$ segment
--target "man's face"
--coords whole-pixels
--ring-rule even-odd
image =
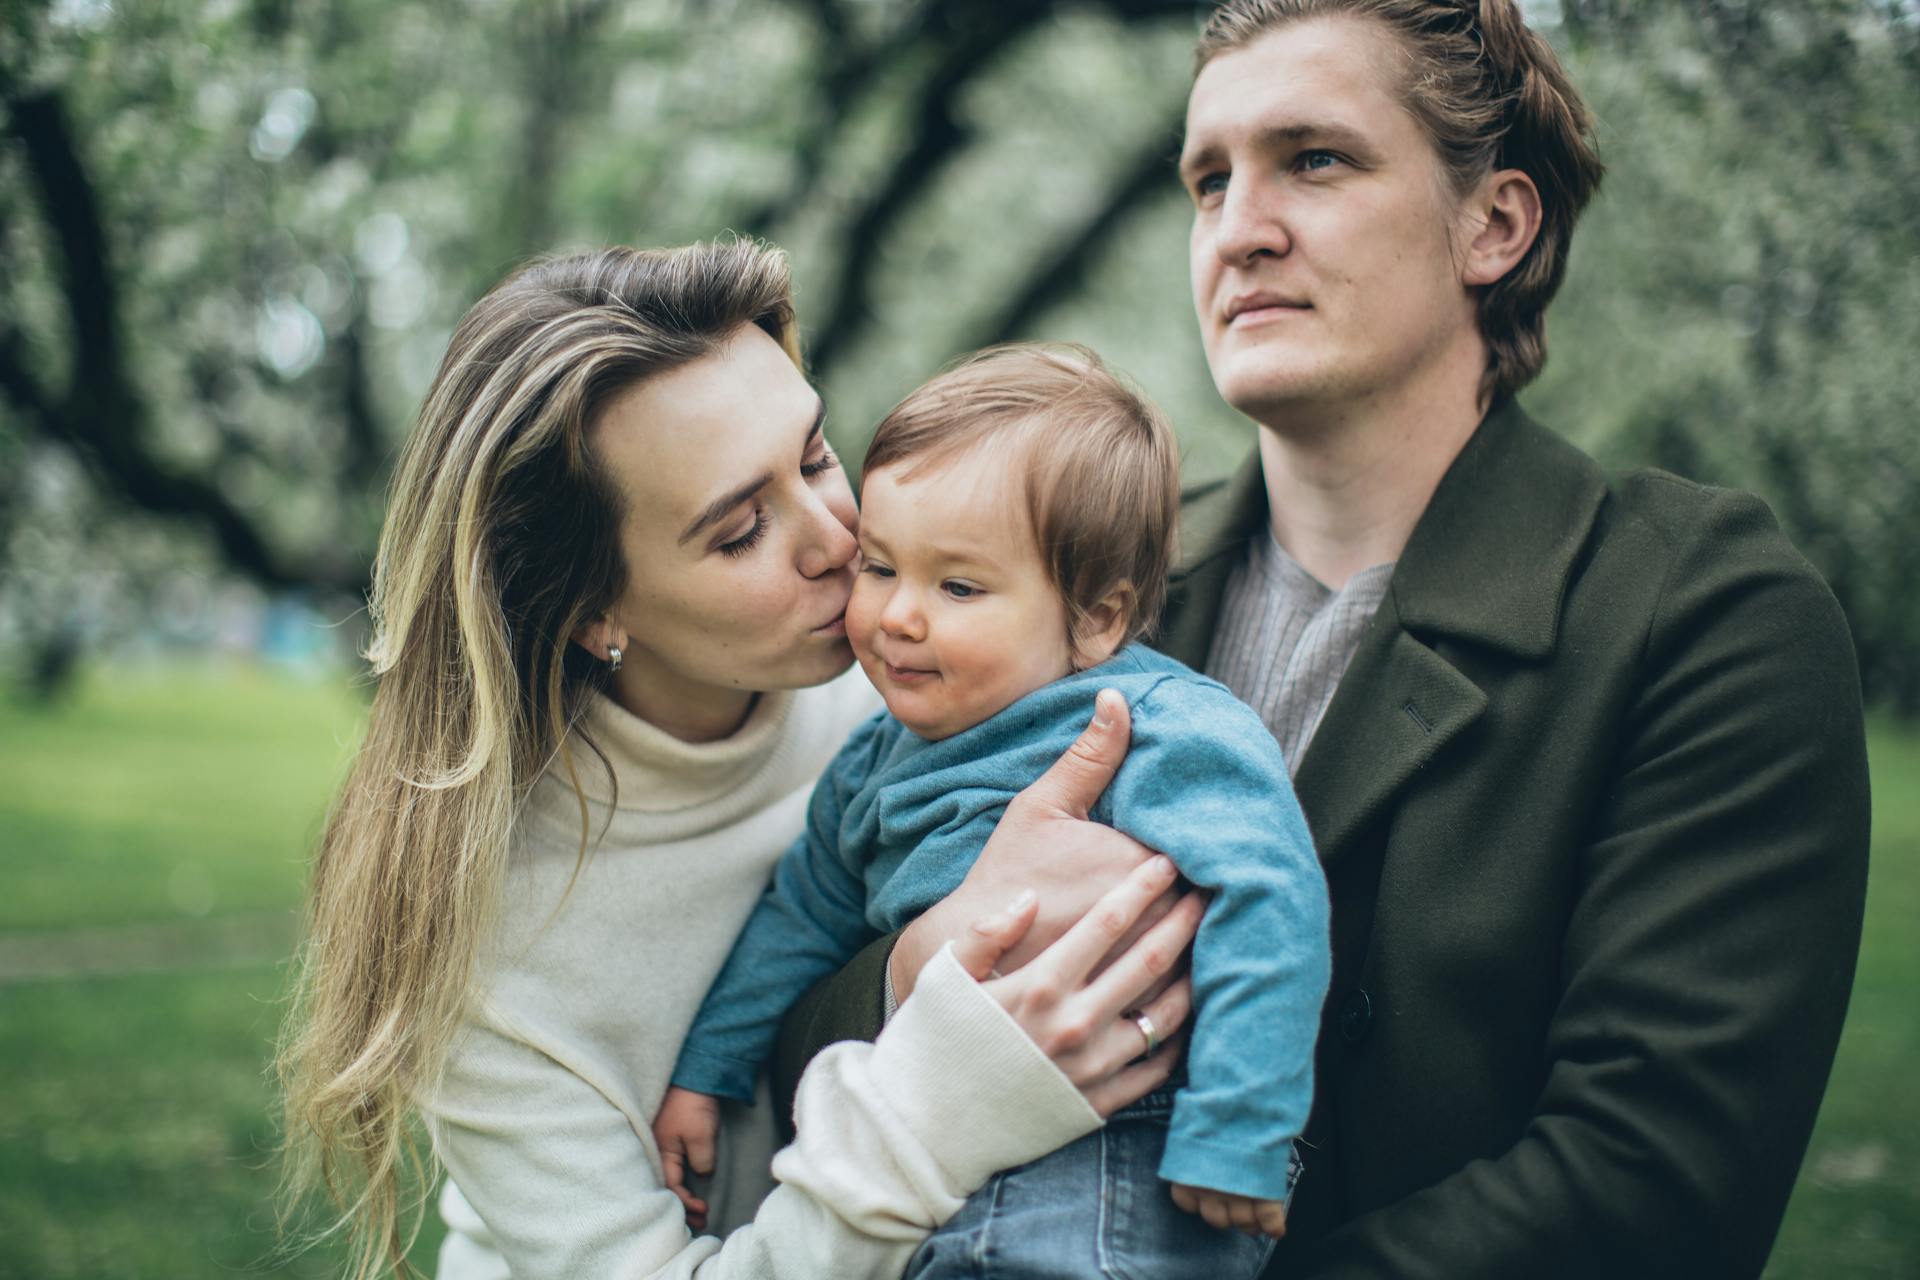
[[[1400,53],[1390,33],[1363,19],[1340,17],[1296,22],[1213,60],[1201,71],[1190,96],[1180,174],[1195,207],[1189,256],[1196,311],[1213,378],[1224,399],[1256,420],[1276,422],[1301,409],[1351,413],[1413,381],[1477,325],[1474,299],[1463,282],[1452,246],[1460,214],[1425,130],[1402,105],[1395,73]]]

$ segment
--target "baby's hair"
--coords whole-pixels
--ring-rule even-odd
[[[1174,433],[1156,406],[1085,347],[1071,344],[1018,343],[995,346],[965,357],[901,400],[878,427],[864,459],[863,474],[899,465],[905,475],[988,443],[1017,451],[1030,524],[1048,574],[1067,606],[1072,643],[1086,638],[1093,608],[1117,589],[1125,594],[1123,644],[1149,633],[1162,608],[1174,551],[1179,505],[1178,449]]]

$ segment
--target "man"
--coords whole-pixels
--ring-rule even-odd
[[[1180,171],[1194,202],[1192,270],[1196,310],[1216,386],[1259,427],[1257,454],[1234,479],[1188,502],[1184,569],[1160,633],[1163,648],[1221,679],[1260,710],[1288,753],[1333,897],[1334,980],[1323,1023],[1305,1175],[1271,1274],[1290,1276],[1755,1276],[1763,1267],[1809,1136],[1846,1009],[1864,896],[1869,800],[1857,676],[1838,606],[1756,499],[1646,472],[1615,480],[1524,415],[1512,398],[1544,362],[1544,311],[1560,281],[1575,219],[1600,178],[1585,107],[1510,0],[1232,0],[1203,34]],[[879,969],[857,963],[797,1012],[794,1038],[870,1030]],[[905,937],[878,952],[898,979],[932,939]]]

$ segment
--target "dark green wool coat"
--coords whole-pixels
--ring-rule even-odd
[[[1591,460],[1510,405],[1491,413],[1446,474],[1397,564],[1389,590],[1302,761],[1295,782],[1332,890],[1335,969],[1323,1020],[1306,1170],[1272,1277],[1754,1276],[1762,1269],[1812,1128],[1851,990],[1865,889],[1869,809],[1859,685],[1846,625],[1832,596],[1754,497],[1644,471],[1611,483]],[[1196,668],[1204,662],[1235,555],[1268,518],[1257,457],[1233,479],[1188,500],[1185,548],[1158,643]],[[786,1077],[827,1041],[877,1033],[883,943],[810,995],[789,1019],[780,1072]]]

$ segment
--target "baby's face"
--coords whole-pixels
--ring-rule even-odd
[[[846,629],[856,657],[896,718],[924,739],[942,739],[982,722],[1024,695],[1071,672],[1067,611],[1043,567],[1017,480],[1001,451],[985,447],[902,476],[902,467],[884,468],[864,476],[860,536],[861,561],[846,614]]]

